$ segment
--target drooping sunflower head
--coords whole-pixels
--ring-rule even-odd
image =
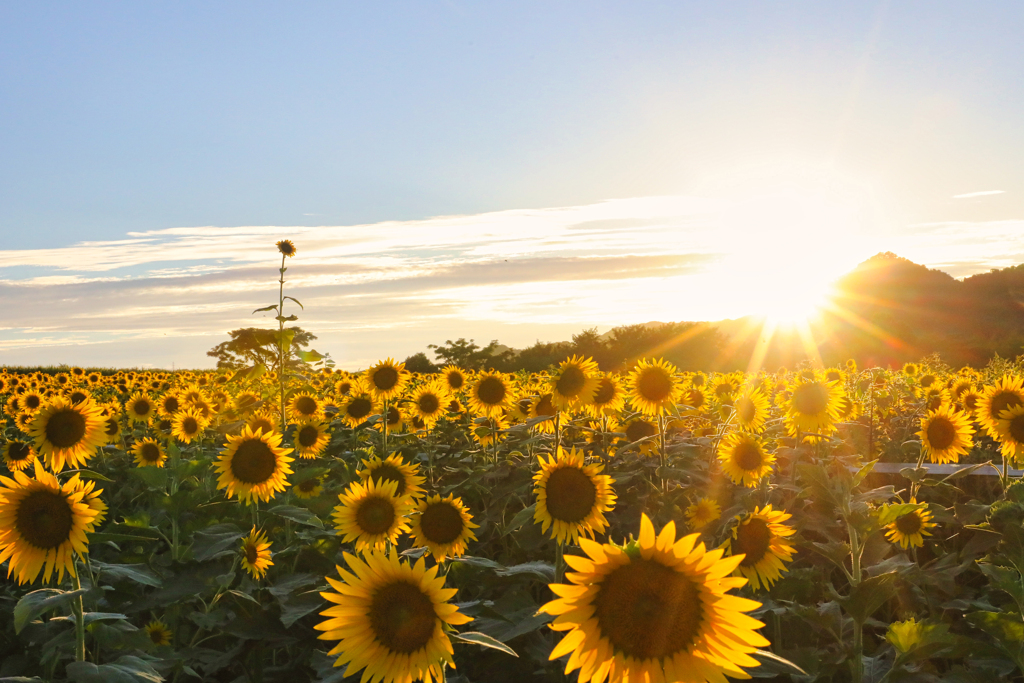
[[[266,434],[261,431],[253,432],[247,426],[238,436],[227,436],[227,444],[214,468],[219,474],[217,488],[225,490],[228,498],[237,496],[247,504],[254,500],[269,501],[289,485],[286,478],[292,472],[290,464],[294,460],[287,456],[293,449],[281,447],[282,436],[277,433]]]
[[[920,438],[922,447],[932,463],[957,463],[961,455],[967,455],[973,446],[972,436],[975,431],[968,416],[948,404],[930,412],[920,421],[921,429],[917,434]]]
[[[991,438],[998,439],[998,432],[996,424],[1003,411],[1019,406],[1024,404],[1024,378],[1011,375],[1004,375],[995,384],[985,389],[976,409],[976,417]]]
[[[138,467],[164,467],[166,460],[166,454],[162,445],[154,439],[150,438],[145,438],[135,443],[132,449],[135,462]]]
[[[412,509],[412,499],[407,496],[397,496],[397,482],[370,479],[365,483],[353,482],[344,493],[339,494],[339,502],[332,514],[337,530],[345,542],[354,542],[357,550],[383,549],[388,542],[395,543],[409,527],[408,516]]]
[[[421,475],[417,465],[406,463],[399,452],[394,452],[384,459],[377,456],[362,460],[362,467],[357,472],[362,482],[373,480],[380,482],[394,482],[396,486],[395,494],[400,497],[408,496],[416,500],[425,495],[423,487],[426,478]]]
[[[678,401],[683,389],[682,385],[677,379],[675,366],[661,359],[648,360],[641,359],[627,377],[627,381],[629,400],[635,409],[647,415],[659,415],[665,413]]]
[[[171,644],[173,635],[171,629],[164,623],[161,620],[157,619],[149,622],[144,629],[151,642],[156,646],[167,646]]]
[[[612,486],[614,480],[609,475],[601,474],[604,466],[599,463],[584,464],[583,451],[578,451],[574,448],[567,453],[559,447],[549,459],[539,458],[540,471],[534,476],[536,501],[534,521],[542,525],[542,532],[547,533],[550,527],[552,538],[560,544],[575,543],[581,536],[592,538],[595,533],[603,533],[608,524],[605,514],[615,506],[616,495]]]
[[[296,248],[291,240],[285,239],[286,240],[281,240],[276,243],[277,250],[285,257],[293,257],[296,253]]]
[[[65,398],[57,396],[46,402],[35,416],[29,430],[40,458],[43,458],[51,471],[60,472],[66,464],[74,468],[84,465],[106,441],[103,428],[103,419],[98,406],[90,400],[74,405]]]
[[[734,432],[726,437],[720,442],[718,457],[722,469],[735,484],[753,488],[758,485],[761,479],[771,473],[775,460],[774,454],[768,452],[760,438],[753,434],[742,432]]]
[[[0,563],[8,561],[8,578],[16,574],[19,584],[33,583],[42,571],[44,583],[49,583],[56,569],[58,583],[62,582],[65,571],[75,574],[74,553],[82,555],[88,552],[87,533],[93,530],[98,512],[84,501],[86,492],[79,487],[80,480],[77,474],[63,485],[36,460],[34,464],[34,479],[19,471],[14,472],[14,479],[0,476]]]
[[[267,539],[265,533],[254,526],[249,534],[242,539],[241,550],[241,565],[253,579],[262,579],[265,575],[268,567],[273,565],[272,559],[271,544]]]
[[[600,380],[600,372],[596,362],[589,358],[574,355],[560,363],[557,369],[548,380],[554,403],[561,410],[567,410],[574,407],[586,405],[592,401]]]
[[[489,371],[480,373],[470,388],[469,402],[469,408],[478,415],[489,417],[500,415],[514,398],[512,388],[506,376],[502,373]]]
[[[2,452],[4,462],[8,469],[13,472],[26,469],[32,465],[36,458],[36,452],[31,443],[21,440],[16,439],[8,441],[4,446]]]
[[[300,457],[306,459],[311,459],[315,458],[323,453],[330,441],[327,424],[319,420],[310,419],[302,421],[296,425],[293,438],[295,450]]]
[[[364,376],[364,383],[377,401],[388,400],[399,395],[402,391],[410,378],[410,374],[405,368],[404,363],[395,362],[392,358],[388,358],[379,362],[367,370]]]
[[[745,513],[736,517],[736,522],[731,535],[723,545],[729,555],[744,555],[735,572],[747,578],[754,589],[769,588],[778,580],[783,572],[787,571],[784,563],[792,561],[794,549],[786,539],[796,532],[784,522],[792,516],[784,512],[773,510],[771,504],[761,508],[755,508],[752,513]]]
[[[473,523],[469,511],[460,498],[455,498],[453,493],[444,498],[436,494],[419,502],[411,523],[411,533],[417,546],[427,546],[436,561],[441,562],[447,557],[459,557],[463,555],[469,542],[476,539],[472,529],[479,527]]]
[[[699,531],[703,529],[711,523],[721,518],[721,506],[713,499],[705,496],[700,498],[686,508],[685,514],[687,523],[691,531]]]
[[[423,558],[414,565],[404,561],[393,551],[370,551],[360,558],[348,553],[343,554],[350,570],[336,567],[341,580],[326,577],[336,592],[322,592],[321,596],[332,605],[321,613],[326,619],[315,626],[322,640],[339,641],[327,654],[339,656],[335,663],[336,667],[348,665],[347,674],[356,674],[363,669],[363,680],[376,680],[384,683],[421,681],[428,683],[442,680],[442,669],[445,665],[455,668],[451,644],[445,629],[472,621],[448,601],[455,595],[456,589],[445,589],[443,578],[437,578],[438,564],[428,569]]]
[[[728,594],[731,589],[743,586],[744,578],[726,578],[739,564],[740,558],[723,558],[721,549],[708,551],[695,533],[676,540],[675,522],[669,522],[657,536],[649,518],[642,514],[639,538],[624,547],[580,539],[580,547],[587,556],[567,555],[564,560],[576,571],[565,574],[569,583],[550,586],[557,597],[539,610],[555,616],[551,629],[569,632],[550,654],[551,661],[571,653],[565,673],[578,669],[580,683],[611,681],[724,681],[726,676],[747,678],[744,668],[759,665],[749,654],[769,643],[755,631],[764,624],[744,614],[760,607],[760,603]]]

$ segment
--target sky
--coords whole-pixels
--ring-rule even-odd
[[[520,346],[568,338],[582,329],[656,320],[715,320],[751,314],[791,315],[812,305],[826,282],[878,251],[888,250],[959,277],[1024,262],[1024,42],[1024,5],[1014,2],[798,2],[326,3],[0,3],[0,302],[0,363],[209,368],[206,352],[235,327],[275,323],[252,310],[277,300],[277,239],[295,241],[286,291],[304,303],[298,323],[318,336],[314,346],[352,369],[460,336]]]

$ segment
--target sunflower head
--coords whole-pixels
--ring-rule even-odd
[[[689,506],[687,508],[685,512],[686,520],[688,525],[692,531],[700,531],[713,522],[721,518],[721,506],[713,499],[705,496],[700,498]]]
[[[574,543],[582,536],[591,538],[596,533],[603,533],[608,524],[605,514],[615,506],[616,495],[612,486],[613,480],[609,475],[601,474],[603,467],[600,463],[584,464],[583,451],[578,451],[574,448],[567,453],[559,447],[549,459],[539,458],[540,471],[534,476],[534,491],[537,499],[534,517],[535,523],[542,524],[542,533],[547,533],[550,527],[552,536],[559,544]]]
[[[273,565],[272,559],[271,544],[267,539],[265,533],[254,526],[249,535],[242,539],[241,550],[241,565],[253,579],[262,579],[265,575],[268,567]]]
[[[157,440],[150,438],[145,438],[134,445],[132,449],[136,465],[140,467],[164,467],[166,460],[166,455],[163,447]]]
[[[398,496],[396,492],[397,482],[370,479],[365,483],[353,482],[345,492],[339,495],[339,504],[334,509],[333,516],[337,530],[345,542],[354,542],[357,550],[383,549],[388,542],[394,543],[409,527],[408,516],[412,509],[412,499],[406,496]]]
[[[3,460],[8,469],[13,472],[26,469],[32,465],[36,458],[36,452],[31,443],[21,440],[15,439],[7,442],[3,447]]]
[[[377,401],[386,400],[398,396],[410,379],[410,374],[405,368],[404,363],[398,363],[391,358],[387,358],[368,369],[364,376],[364,383]]]
[[[470,389],[469,406],[474,413],[486,417],[498,417],[514,398],[512,387],[504,373],[487,371],[479,374]]]
[[[786,539],[796,533],[793,529],[783,523],[792,516],[784,512],[773,510],[771,504],[761,508],[755,508],[753,512],[738,515],[730,536],[723,545],[729,555],[743,556],[736,569],[736,573],[747,578],[755,590],[763,587],[770,588],[786,570],[785,563],[792,561],[794,549]]]
[[[322,454],[330,442],[330,437],[327,426],[324,422],[312,419],[303,421],[296,425],[293,437],[296,452],[301,458],[312,459]]]
[[[562,410],[566,410],[591,403],[598,386],[601,374],[596,363],[590,358],[575,355],[561,362],[558,368],[548,380],[553,399],[557,407]]]
[[[1024,455],[1024,405],[1019,405],[1003,411],[996,423],[996,430],[999,436],[1002,452],[1005,457],[1019,459]]]
[[[932,463],[957,463],[960,456],[968,453],[973,446],[972,435],[975,431],[968,416],[948,404],[930,412],[920,421],[921,429],[917,434],[921,440],[922,448]]]
[[[761,439],[750,433],[734,432],[720,442],[718,458],[724,471],[735,484],[753,488],[759,483],[762,478],[770,474],[776,457],[767,451]]]
[[[915,499],[911,499],[910,504],[917,507],[904,511],[886,526],[886,537],[890,542],[899,544],[902,548],[915,547],[922,547],[924,543],[924,537],[931,535],[930,529],[937,525],[931,521],[932,515],[928,510],[926,504],[918,504]],[[890,508],[886,506],[882,508],[881,514],[885,515]]]
[[[296,248],[291,240],[286,239],[277,242],[276,245],[278,251],[285,257],[293,257],[296,253]]]
[[[682,392],[682,385],[676,378],[676,366],[661,359],[650,360],[641,359],[630,373],[627,379],[630,401],[635,409],[647,415],[660,415],[668,411],[678,400]]]
[[[288,486],[287,475],[293,473],[289,464],[294,460],[288,456],[292,449],[281,448],[281,435],[273,432],[268,434],[258,431],[254,432],[246,426],[238,436],[227,436],[227,444],[219,458],[215,468],[219,475],[217,487],[225,491],[229,498],[236,496],[247,503],[260,500],[268,501]]]
[[[421,475],[417,465],[405,463],[400,453],[396,451],[383,460],[378,455],[361,461],[363,466],[357,472],[361,481],[375,480],[379,482],[395,482],[395,494],[400,497],[407,496],[417,500],[425,494],[423,487],[426,478]]]
[[[150,621],[145,627],[145,632],[154,646],[167,646],[171,644],[173,635],[171,629],[159,619]]]
[[[322,480],[318,477],[310,477],[294,485],[292,490],[296,497],[302,499],[310,499],[318,497],[323,492]]]
[[[34,417],[29,432],[35,441],[35,446],[40,457],[45,459],[50,471],[60,472],[66,464],[74,468],[84,465],[106,441],[99,407],[90,399],[75,405],[64,397],[56,396],[44,404]]]
[[[437,562],[441,562],[447,557],[460,557],[465,553],[467,542],[477,539],[471,530],[479,526],[473,523],[469,511],[460,498],[456,498],[451,494],[444,498],[437,494],[421,501],[412,517],[411,532],[416,545],[427,547]]]

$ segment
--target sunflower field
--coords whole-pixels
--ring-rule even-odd
[[[1024,358],[954,371],[933,358],[897,369],[842,367],[717,374],[682,372],[660,359],[639,359],[624,373],[603,373],[591,359],[573,356],[544,373],[471,372],[454,366],[423,376],[388,358],[357,374],[335,369],[328,358],[310,351],[301,366],[255,367],[232,371],[0,371],[3,473],[0,486],[0,681],[323,681],[564,681],[650,683],[758,678],[785,681],[1020,681],[1024,672],[1024,484],[1014,466],[1024,455]],[[282,362],[287,348],[283,251],[278,313]]]

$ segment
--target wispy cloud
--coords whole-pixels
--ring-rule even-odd
[[[53,249],[0,251],[0,298],[5,302],[6,328],[0,330],[0,364],[70,363],[112,365],[209,366],[205,352],[237,326],[274,326],[272,316],[251,312],[277,300],[277,238],[295,241],[299,254],[288,262],[288,292],[303,302],[299,324],[317,334],[316,348],[330,353],[347,367],[363,367],[379,357],[406,355],[448,338],[464,336],[525,346],[538,339],[562,339],[581,329],[655,320],[711,320],[748,314],[757,294],[779,275],[816,259],[839,273],[879,250],[890,249],[921,263],[965,275],[1024,258],[1024,221],[917,225],[881,240],[850,235],[839,251],[814,239],[816,226],[830,217],[811,216],[808,229],[787,234],[792,215],[770,216],[756,208],[740,215],[725,201],[688,197],[654,197],[608,201],[589,205],[348,226],[297,226],[186,227],[129,233],[124,240],[84,243]]]
[[[956,199],[965,199],[986,196],[1003,194],[1006,192],[1002,190],[987,190],[955,195],[951,198]]]

